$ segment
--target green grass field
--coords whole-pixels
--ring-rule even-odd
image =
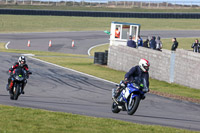
[[[3,133],[121,133],[121,132],[125,133],[129,133],[135,131],[137,131],[137,133],[173,133],[171,132],[180,133],[195,133],[195,131],[183,130],[174,128],[157,126],[149,125],[134,124],[134,123],[111,119],[105,118],[88,117],[88,116],[77,115],[68,113],[54,112],[42,110],[26,108],[12,107],[8,106],[0,105],[0,132]]]
[[[0,33],[15,32],[47,32],[68,31],[99,31],[110,30],[110,25],[112,21],[124,22],[137,23],[142,25],[141,29],[144,30],[198,30],[199,28],[200,19],[150,19],[142,18],[144,19],[134,18],[107,18],[99,17],[95,18],[91,17],[78,17],[56,16],[40,16],[12,15],[0,15]]]

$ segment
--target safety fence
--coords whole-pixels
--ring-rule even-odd
[[[175,18],[179,19],[183,18],[194,19],[199,19],[200,17],[200,13],[139,13],[121,12],[103,12],[85,11],[62,11],[44,10],[31,10],[13,9],[0,9],[0,14],[4,14],[21,15],[43,15],[60,16],[75,16],[92,17],[118,17],[135,18]]]
[[[117,7],[126,8],[138,7],[141,8],[192,8],[200,8],[200,1],[194,0],[189,1],[175,0],[165,0],[167,1],[161,0],[119,0],[0,0],[0,5],[4,4],[5,5],[42,5],[53,6],[51,5],[60,6],[82,6],[101,7],[106,7],[119,8]]]

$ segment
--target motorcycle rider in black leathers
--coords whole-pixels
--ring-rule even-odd
[[[125,75],[125,77],[123,81],[121,81],[119,85],[115,91],[115,93],[114,98],[116,99],[120,94],[123,89],[125,89],[128,82],[135,82],[136,80],[136,78],[143,78],[145,79],[147,83],[147,87],[149,88],[149,74],[148,72],[150,64],[148,60],[144,59],[140,59],[139,64],[139,65],[132,67]],[[143,99],[145,98],[144,96]]]
[[[8,83],[6,89],[7,87],[7,91],[11,91],[11,90],[13,86],[14,78],[13,80],[12,76],[15,72],[15,69],[18,67],[23,67],[28,73],[28,65],[26,64],[26,60],[24,56],[20,56],[18,60],[19,61],[13,64],[15,65],[11,65],[13,66],[9,69],[10,77],[8,79]],[[24,86],[22,88],[22,94],[24,94],[24,88],[27,82],[25,79]]]

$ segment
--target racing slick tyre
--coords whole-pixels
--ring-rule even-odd
[[[131,98],[133,94],[134,93],[132,93],[127,104],[127,111],[128,115],[133,115],[136,111],[139,105],[140,101],[141,100],[139,96],[135,96],[133,99]]]
[[[14,96],[14,100],[17,100],[19,95],[20,85],[18,83],[17,86],[15,86],[13,90]]]

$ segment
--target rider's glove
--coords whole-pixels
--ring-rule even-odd
[[[141,82],[140,87],[141,88],[145,87],[144,86]]]

